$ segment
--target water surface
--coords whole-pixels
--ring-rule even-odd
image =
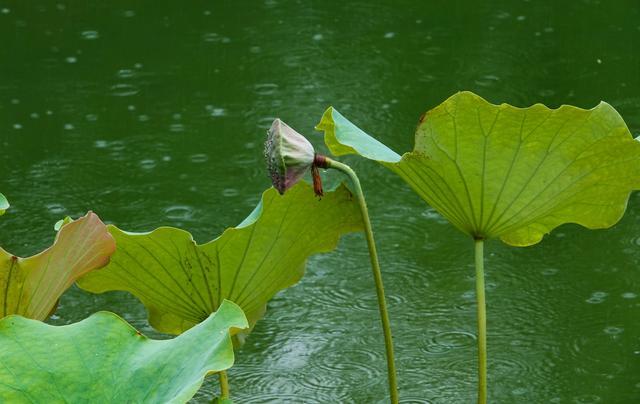
[[[199,242],[208,241],[249,214],[268,185],[261,152],[265,131],[275,116],[283,119],[322,146],[312,128],[329,104],[400,153],[411,149],[418,116],[459,90],[472,90],[491,101],[526,106],[539,101],[553,107],[566,103],[588,108],[605,99],[621,112],[634,136],[640,135],[640,11],[637,1],[553,1],[349,2],[340,1],[188,2],[98,2],[0,0],[0,189],[14,206],[0,221],[1,246],[24,257],[51,244],[54,222],[66,215],[79,216],[91,208],[106,221],[129,231],[147,231],[165,224],[190,230]],[[490,400],[499,403],[631,403],[640,401],[640,198],[634,194],[625,218],[610,231],[590,231],[566,224],[533,248],[516,249],[492,241],[486,246]],[[475,400],[476,346],[472,242],[438,216],[391,173],[365,160],[345,158],[359,172],[367,194],[382,261],[395,338],[402,401],[408,403],[469,403]],[[385,403],[386,383],[384,353],[364,237],[355,233],[344,238],[336,252],[311,258],[303,281],[276,297],[244,347],[237,352],[237,364],[230,372],[232,395],[238,403],[314,402]],[[158,335],[148,326],[144,307],[126,293],[92,295],[74,288],[64,296],[52,324],[73,323],[100,309],[113,310],[151,336]],[[215,382],[207,382],[194,401],[203,403],[218,390]]]

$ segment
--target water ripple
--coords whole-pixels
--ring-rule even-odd
[[[110,95],[118,97],[128,97],[132,96],[137,95],[140,91],[138,87],[132,84],[122,83],[118,83],[120,84],[115,84],[111,86],[110,91]]]

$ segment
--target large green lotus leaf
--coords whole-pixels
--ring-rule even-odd
[[[129,291],[140,299],[148,309],[151,325],[161,332],[177,334],[204,320],[211,312],[215,311],[223,299],[228,299],[238,304],[246,314],[251,328],[263,314],[267,302],[279,291],[296,283],[303,275],[306,259],[314,253],[331,251],[336,245],[342,233],[361,230],[361,218],[356,201],[343,185],[335,191],[326,193],[321,201],[316,198],[310,185],[303,182],[288,190],[282,197],[272,188],[264,192],[260,205],[237,227],[228,229],[217,239],[202,245],[196,245],[190,233],[174,228],[164,227],[142,234],[129,233],[112,226],[108,228],[116,240],[117,250],[107,267],[83,277],[78,283],[80,287],[94,293],[116,290]]]
[[[9,202],[8,201],[4,195],[0,193],[0,215],[1,217],[10,206]]]
[[[197,392],[206,375],[227,369],[233,365],[234,357],[230,334],[232,329],[243,329],[248,325],[241,309],[231,302],[223,302],[218,311],[196,327],[171,340],[151,340],[142,335],[117,315],[109,312],[99,312],[78,323],[65,326],[54,326],[17,316],[9,316],[0,321],[0,402],[16,403],[185,403]]]
[[[532,245],[540,241],[544,235],[563,223],[576,223],[589,228],[607,228],[616,223],[624,213],[630,191],[640,188],[640,142],[634,140],[620,115],[609,104],[602,102],[590,111],[566,105],[551,110],[540,103],[524,109],[505,104],[493,105],[471,92],[460,92],[425,114],[420,120],[415,137],[415,151],[400,156],[362,131],[332,108],[326,111],[317,127],[325,132],[325,141],[331,152],[337,155],[355,153],[379,162],[399,175],[426,201],[462,231],[476,238],[500,237],[507,244],[518,246]]]
[[[115,249],[115,242],[102,221],[90,211],[87,215],[76,221],[63,226],[57,234],[52,246],[38,254],[28,258],[19,258],[0,248],[0,317],[15,314],[38,320],[46,319],[60,297],[78,278],[91,271],[105,266]]]

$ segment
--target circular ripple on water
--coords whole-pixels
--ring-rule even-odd
[[[348,310],[350,306],[352,306],[356,296],[353,289],[349,287],[349,282],[344,280],[337,283],[331,284],[323,284],[315,287],[313,293],[315,297],[315,304],[326,307],[343,309]]]
[[[433,402],[425,398],[417,396],[418,395],[402,395],[400,401],[400,403],[405,404],[432,404]]]
[[[81,32],[81,38],[85,40],[94,40],[99,38],[99,32],[94,30],[88,30]]]
[[[626,371],[626,366],[618,362],[612,361],[612,355],[615,355],[615,351],[597,354],[598,350],[595,348],[615,341],[624,330],[617,327],[606,328],[602,333],[593,335],[592,334],[579,336],[567,344],[572,363],[575,363],[574,370],[577,375],[591,375],[608,379],[612,379]]]
[[[592,404],[602,402],[602,398],[596,395],[588,394],[584,394],[586,395],[582,395],[574,397],[572,401],[577,404]]]
[[[176,205],[167,207],[164,211],[167,218],[171,220],[188,220],[192,219],[194,212],[194,208],[190,206],[184,205]]]
[[[608,296],[607,292],[600,291],[596,291],[592,293],[590,297],[585,300],[587,303],[592,304],[599,304],[604,302]]]
[[[372,290],[371,293],[365,294],[360,294],[357,299],[354,300],[351,306],[352,308],[363,311],[378,311],[378,306],[377,295]],[[387,292],[385,296],[388,308],[392,308],[396,306],[400,306],[406,304],[407,300],[406,296],[397,294],[390,294]]]
[[[169,126],[169,131],[172,132],[177,133],[184,132],[185,130],[185,125],[180,123],[175,123],[170,125]]]
[[[277,90],[278,89],[278,85],[274,83],[260,83],[262,84],[257,84],[254,86],[254,90],[256,94],[261,95],[270,95],[274,94]]]
[[[453,306],[455,310],[467,313],[475,313],[477,304],[476,303],[474,294],[473,293],[471,297],[469,297],[465,294],[463,294],[462,299],[465,299]]]
[[[321,403],[334,402],[335,393],[330,391],[309,391],[299,383],[300,374],[284,371],[275,375],[268,367],[244,366],[241,364],[235,366],[229,371],[229,375],[232,386],[232,395],[235,402],[248,403],[272,403],[276,402],[289,403],[307,402],[312,403]],[[313,397],[311,400],[306,397]],[[211,389],[213,394],[215,389]]]
[[[363,348],[357,348],[353,349],[345,348],[344,341],[334,339],[334,343],[310,357],[310,365],[311,369],[302,376],[301,384],[312,391],[329,391],[341,394],[348,395],[350,390],[356,385],[359,389],[366,389],[386,383],[386,364],[383,351],[378,350],[378,347],[369,349]]]
[[[225,197],[235,197],[239,195],[240,193],[241,192],[237,189],[233,188],[226,188],[222,191],[222,195]]]
[[[51,203],[46,205],[47,211],[52,214],[55,215],[62,215],[67,210],[62,204],[56,203]]]
[[[455,378],[459,377],[466,382],[469,381],[461,376],[476,373],[477,359],[472,355],[458,355],[445,358],[440,364],[438,371],[440,375],[446,378]]]
[[[141,160],[139,163],[140,168],[146,171],[147,171],[151,170],[155,168],[157,164],[155,160],[151,159],[143,159],[145,160]]]
[[[442,332],[435,335],[428,340],[425,347],[422,348],[423,351],[430,354],[442,354],[454,350],[474,345],[477,337],[471,333],[463,331],[449,331],[447,332]]]
[[[110,89],[110,94],[113,96],[122,97],[126,97],[133,96],[138,94],[140,90],[135,85],[123,83],[112,85]]]
[[[488,372],[493,375],[499,378],[501,374],[506,377],[512,377],[516,376],[521,377],[527,376],[532,378],[526,380],[531,380],[532,384],[538,384],[537,381],[541,376],[540,371],[545,369],[538,368],[534,368],[534,362],[528,361],[523,359],[519,360],[515,357],[497,357],[493,355],[488,362]]]
[[[309,394],[300,394],[266,393],[268,394],[260,393],[255,395],[251,394],[246,396],[239,394],[233,394],[233,398],[235,402],[250,404],[263,404],[284,403],[327,404],[325,403],[336,402],[345,403],[348,398],[344,396],[341,398],[332,393],[309,392]]]
[[[413,289],[425,291],[436,277],[436,273],[428,270],[421,264],[409,259],[398,257],[398,259],[389,262],[383,261],[381,264],[386,288],[388,282],[391,285],[401,285],[405,288],[408,284]],[[392,290],[389,286],[387,289]]]
[[[201,153],[197,153],[199,154],[194,154],[189,157],[190,162],[195,163],[197,164],[206,162],[209,160],[209,156],[207,154]]]

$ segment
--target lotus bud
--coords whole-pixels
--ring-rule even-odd
[[[305,137],[298,133],[279,119],[275,119],[271,127],[267,133],[267,138],[264,151],[269,173],[273,186],[282,194],[297,183],[304,175],[308,170],[312,170],[316,195],[322,196],[322,191],[321,182],[317,168],[314,164],[316,157],[316,153],[312,145]]]

